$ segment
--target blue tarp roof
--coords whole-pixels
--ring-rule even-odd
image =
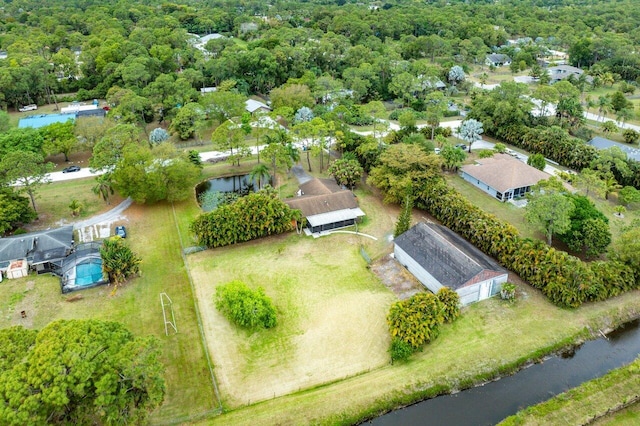
[[[63,123],[70,120],[74,120],[76,118],[75,114],[44,114],[40,115],[35,115],[20,119],[18,126],[20,128],[28,128],[26,127],[37,128],[44,127],[51,124],[60,122]]]
[[[626,153],[628,158],[636,161],[640,161],[640,149],[637,148],[637,146],[630,146],[630,145],[617,142],[605,138],[599,137],[595,137],[588,143],[591,145],[600,150],[609,148],[615,146],[619,148]]]

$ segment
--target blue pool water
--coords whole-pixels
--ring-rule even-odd
[[[87,263],[83,264],[76,265],[76,275],[75,286],[87,286],[101,281],[103,277],[102,272],[102,267],[101,263]]]

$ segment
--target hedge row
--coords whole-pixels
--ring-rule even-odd
[[[541,126],[533,128],[522,125],[505,126],[497,130],[494,135],[510,144],[532,153],[539,153],[552,160],[562,165],[575,170],[581,170],[590,166],[591,162],[597,158],[599,154],[597,149],[578,138],[572,137],[563,129],[556,126],[549,127]],[[627,158],[626,166],[632,173],[627,174],[613,166],[612,171],[618,183],[624,186],[632,186],[640,190],[640,162]]]
[[[301,220],[300,211],[292,209],[279,199],[277,193],[272,190],[264,189],[256,193],[252,193],[230,204],[222,205],[215,210],[198,216],[191,225],[191,231],[195,234],[198,244],[211,248],[244,242],[263,237],[291,231],[295,228],[295,220]]]
[[[638,280],[629,266],[616,261],[602,261],[587,263],[567,253],[548,246],[542,241],[521,238],[513,226],[484,211],[467,200],[454,189],[447,186],[443,179],[436,183],[425,185],[417,195],[415,205],[426,210],[443,224],[462,236],[485,253],[495,258],[504,266],[541,291],[555,304],[562,307],[579,307],[583,302],[603,300],[639,286]]]

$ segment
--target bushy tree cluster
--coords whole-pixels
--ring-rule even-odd
[[[120,323],[94,320],[60,320],[51,323],[39,331],[16,327],[0,329],[0,425],[50,424],[144,424],[148,414],[164,402],[165,386],[158,342],[154,337],[143,338],[135,337]]]
[[[387,321],[392,340],[390,350],[392,361],[398,361],[405,360],[414,352],[421,349],[423,345],[435,339],[439,334],[439,326],[446,322],[453,322],[459,315],[459,295],[451,289],[444,287],[435,295],[429,292],[418,293],[406,300],[395,302],[391,307],[387,316]]]
[[[104,240],[100,251],[102,262],[102,270],[108,276],[109,280],[116,288],[132,276],[139,274],[139,266],[142,260],[130,249],[125,240],[118,236],[114,236]]]
[[[295,226],[295,221],[301,221],[300,210],[293,210],[280,200],[276,192],[268,188],[259,191],[240,198],[233,203],[220,206],[214,211],[202,214],[192,222],[191,229],[199,243],[204,246],[212,248],[248,241],[293,230]]]
[[[233,281],[216,288],[215,300],[214,300],[216,308],[230,321],[238,326],[250,329],[262,328],[267,329],[272,328],[276,326],[276,310],[271,300],[265,293],[262,287],[253,290],[244,283],[240,281]]]

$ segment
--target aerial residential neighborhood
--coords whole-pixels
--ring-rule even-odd
[[[49,424],[413,424],[417,419],[430,424],[634,424],[640,422],[637,392],[640,296],[640,68],[638,20],[635,1],[544,0],[389,2],[316,1],[124,2],[13,0],[0,8],[0,425]]]

